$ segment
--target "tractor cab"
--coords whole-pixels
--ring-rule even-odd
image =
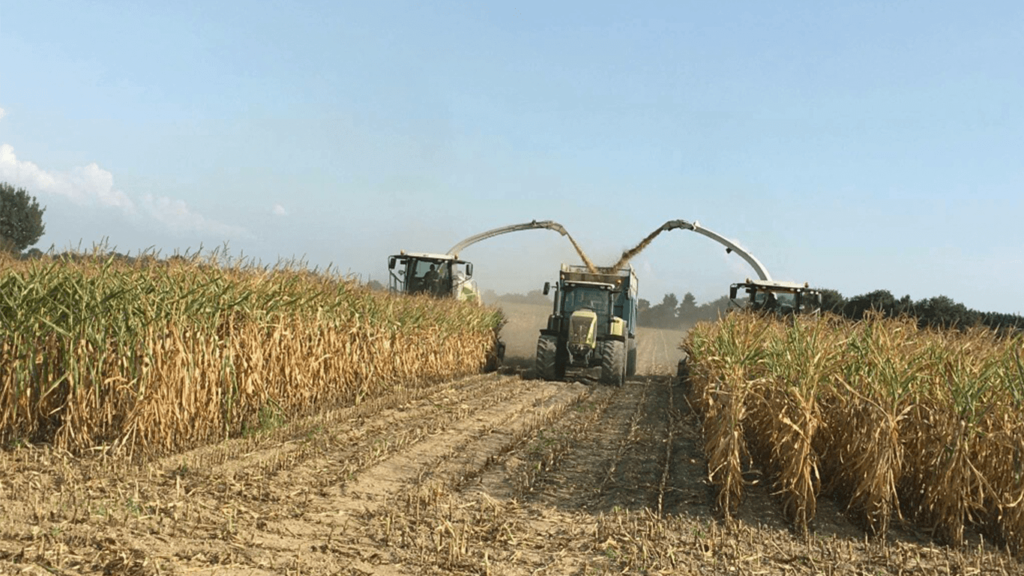
[[[473,269],[472,263],[460,260],[453,255],[421,253],[407,253],[403,251],[399,254],[390,256],[388,261],[389,273],[389,289],[394,292],[413,294],[426,294],[440,298],[454,297],[459,300],[478,299],[478,292],[471,278]]]
[[[781,315],[804,314],[816,314],[820,312],[822,297],[820,291],[809,288],[807,283],[802,284],[793,282],[756,280],[747,279],[744,283],[732,284],[730,288],[730,302],[734,307]]]

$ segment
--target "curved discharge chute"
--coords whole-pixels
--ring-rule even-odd
[[[658,235],[664,232],[676,229],[690,230],[712,239],[725,246],[727,252],[735,252],[753,267],[760,280],[771,281],[771,276],[767,269],[751,254],[732,241],[716,233],[701,226],[697,221],[691,222],[679,219],[668,221],[645,238],[634,248],[624,252],[621,258],[610,268],[617,269],[622,266],[648,246]]]
[[[492,229],[469,237],[461,241],[451,248],[447,253],[457,257],[460,252],[469,246],[486,239],[503,234],[525,230],[536,229],[549,229],[567,237],[591,272],[595,272],[598,270],[589,259],[585,253],[563,226],[550,220],[542,221],[533,220],[527,223],[511,225]]]

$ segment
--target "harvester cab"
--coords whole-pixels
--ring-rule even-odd
[[[626,377],[636,374],[636,362],[637,277],[631,266],[618,269],[599,269],[596,273],[583,266],[563,264],[555,289],[553,313],[549,317],[547,327],[541,331],[537,345],[536,370],[540,378],[551,380],[564,378],[567,368],[584,369],[601,366],[601,382],[621,386]],[[544,295],[548,294],[553,287],[547,282],[544,287]]]
[[[453,297],[458,300],[479,302],[479,292],[472,278],[473,267],[471,263],[459,259],[455,256],[447,254],[409,253],[403,251],[399,254],[390,256],[388,262],[390,274],[389,287],[391,291],[412,294],[427,294],[441,298]]]
[[[809,288],[808,283],[803,283],[763,280],[752,280],[748,279],[744,282],[732,284],[730,288],[730,303],[736,307],[780,315],[807,314],[816,314],[820,312],[822,299],[820,291]]]

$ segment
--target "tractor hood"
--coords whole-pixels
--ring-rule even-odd
[[[594,311],[587,309],[581,309],[573,312],[569,320],[569,331],[568,342],[570,350],[574,353],[581,353],[588,349],[592,349],[596,347],[596,337],[597,315]]]

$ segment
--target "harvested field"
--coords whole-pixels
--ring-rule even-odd
[[[816,529],[807,537],[793,535],[765,488],[752,485],[744,510],[729,528],[715,518],[697,421],[667,376],[634,378],[622,388],[526,380],[510,375],[491,374],[445,383],[293,423],[257,437],[232,440],[139,466],[95,458],[75,458],[43,448],[23,449],[1,456],[0,508],[6,521],[0,529],[0,573],[212,574],[553,574],[638,573],[848,573],[923,574],[1014,573],[1020,567],[1003,553],[976,542],[958,552],[897,529],[883,542],[867,540],[834,509],[820,505]]]
[[[975,539],[958,549],[941,546],[895,521],[883,539],[868,538],[824,498],[807,535],[792,532],[780,505],[754,474],[749,477],[743,506],[728,526],[713,512],[716,494],[708,483],[700,427],[679,386],[662,373],[635,377],[620,389],[583,382],[542,382],[514,369],[399,390],[359,404],[143,464],[86,455],[77,457],[41,446],[0,453],[0,573],[51,574],[603,574],[1016,574],[1022,568],[1009,555]]]

